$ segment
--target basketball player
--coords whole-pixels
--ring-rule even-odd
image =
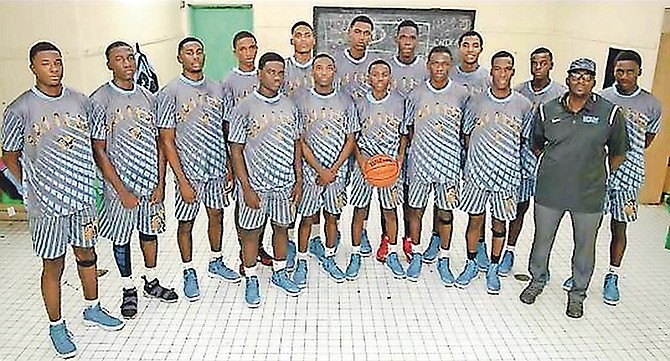
[[[282,90],[287,96],[292,97],[297,90],[308,90],[312,88],[312,68],[313,58],[312,53],[316,43],[312,26],[308,23],[304,21],[297,21],[291,28],[291,37],[290,42],[293,47],[293,55],[285,59],[286,65],[285,75]]]

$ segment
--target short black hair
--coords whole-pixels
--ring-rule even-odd
[[[642,61],[641,57],[639,53],[633,50],[624,50],[620,52],[619,52],[615,58],[615,63],[619,61],[634,61],[641,69],[642,65]]]
[[[105,56],[107,60],[109,60],[109,56],[112,50],[116,48],[123,47],[128,47],[132,49],[132,46],[131,46],[127,43],[123,41],[116,41],[108,45],[105,51]]]
[[[351,29],[354,25],[355,23],[360,22],[368,24],[371,26],[371,30],[375,29],[374,28],[374,25],[372,21],[368,16],[364,15],[358,15],[350,22],[349,29]]]
[[[261,71],[263,69],[268,62],[272,62],[275,61],[280,62],[285,65],[285,61],[284,58],[280,55],[274,52],[266,52],[260,57],[258,67]]]
[[[296,29],[300,26],[304,26],[308,27],[313,33],[314,30],[311,24],[307,23],[309,22],[303,21],[302,20],[293,24],[293,25],[291,28],[291,34],[293,34]]]
[[[465,37],[471,36],[475,36],[479,39],[480,43],[480,47],[482,47],[483,49],[484,43],[483,38],[479,32],[472,30],[469,31],[467,31],[460,36],[459,35],[458,42],[458,46],[462,45],[462,43]]]
[[[180,52],[185,45],[186,44],[190,42],[196,42],[201,45],[200,46],[204,48],[204,46],[203,42],[199,39],[195,37],[191,36],[189,36],[184,38],[179,42],[178,47],[178,53]]]
[[[330,54],[326,53],[319,53],[314,57],[313,62],[321,58],[325,58],[330,59],[333,64],[335,64],[335,60]]]
[[[539,47],[537,48],[531,52],[530,56],[541,54],[548,54],[551,61],[552,60],[553,62],[553,54],[550,49],[549,49],[545,47]]]
[[[389,75],[391,72],[391,68],[390,64],[386,61],[382,59],[377,59],[370,63],[370,64],[368,67],[368,73],[370,72],[373,66],[378,65],[385,65],[389,70]]]
[[[233,49],[236,49],[237,42],[245,38],[250,38],[257,42],[257,39],[251,32],[244,30],[237,32],[234,36],[232,41]]]
[[[410,20],[404,20],[398,24],[396,34],[398,34],[401,28],[406,27],[410,27],[415,29],[418,35],[419,31],[419,29],[417,24],[414,21]]]
[[[432,48],[429,52],[428,56],[428,60],[430,60],[430,59],[433,54],[440,53],[444,53],[448,55],[449,55],[450,58],[453,58],[452,54],[448,47],[439,45]]]
[[[58,52],[58,54],[62,56],[61,50],[57,48],[53,43],[46,41],[41,41],[36,43],[30,48],[29,53],[29,59],[31,64],[33,64],[33,61],[37,53],[44,51],[54,51]]]
[[[493,66],[493,63],[495,59],[502,58],[510,58],[512,61],[512,65],[514,65],[515,61],[514,57],[510,52],[503,50],[497,52],[492,56],[491,61],[491,66]]]

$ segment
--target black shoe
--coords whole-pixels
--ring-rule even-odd
[[[521,302],[527,304],[533,304],[538,296],[542,293],[544,286],[538,283],[530,282],[522,292],[519,297]]]
[[[583,315],[583,301],[574,301],[568,300],[568,302],[566,310],[566,315],[571,318],[575,318],[577,319],[582,317]]]
[[[137,313],[138,305],[138,299],[136,287],[131,289],[123,289],[123,295],[121,307],[120,306],[122,316],[126,319],[131,319],[135,317]]]
[[[175,289],[168,289],[160,285],[157,278],[149,282],[147,280],[145,276],[141,276],[145,282],[144,289],[144,293],[145,297],[153,298],[157,298],[166,303],[172,303],[177,302],[178,296],[174,290]]]

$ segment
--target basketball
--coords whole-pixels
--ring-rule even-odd
[[[395,159],[387,155],[381,154],[380,155],[376,155],[368,159],[363,170],[364,177],[370,184],[376,187],[389,187],[396,181],[400,173],[399,165]]]

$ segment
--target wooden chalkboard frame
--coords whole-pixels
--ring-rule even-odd
[[[349,22],[356,16],[362,14],[369,16],[375,25],[373,33],[373,40],[369,48],[369,52],[382,56],[387,56],[396,53],[395,34],[395,29],[400,22],[406,19],[414,20],[419,26],[419,43],[417,47],[417,54],[426,54],[432,46],[443,45],[455,50],[458,36],[469,30],[473,30],[475,25],[476,10],[452,9],[433,8],[429,9],[411,8],[342,7],[314,6],[313,11],[313,23],[317,39],[315,53],[326,52],[333,54],[347,47],[346,39]],[[450,31],[440,31],[439,26],[445,27]]]

